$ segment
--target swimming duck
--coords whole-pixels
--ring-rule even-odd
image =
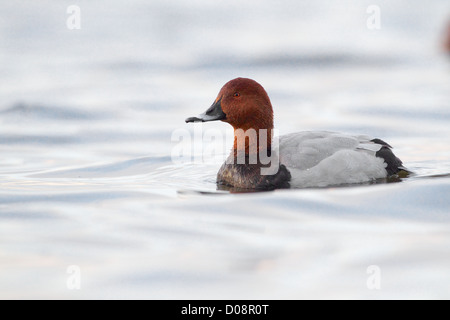
[[[241,189],[268,190],[279,188],[290,188],[321,187],[369,182],[394,175],[405,169],[401,160],[394,155],[389,144],[379,139],[374,139],[364,135],[350,135],[324,131],[314,132],[310,131],[287,134],[273,139],[273,108],[268,95],[264,88],[254,80],[246,78],[236,78],[226,83],[221,89],[213,104],[202,114],[196,117],[187,118],[185,122],[196,122],[221,121],[229,123],[234,129],[234,145],[229,156],[217,174],[217,185]]]
[[[444,50],[449,54],[450,54],[450,22],[449,22],[445,31],[443,46],[444,46]]]

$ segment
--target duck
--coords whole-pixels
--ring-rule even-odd
[[[203,113],[197,116],[186,118],[185,123],[220,121],[230,124],[234,129],[234,143],[230,154],[217,173],[217,185],[242,190],[269,190],[285,188],[308,188],[338,186],[342,185],[367,183],[398,175],[401,171],[408,172],[400,159],[395,156],[390,145],[383,140],[365,135],[353,135],[328,131],[305,131],[274,137],[274,121],[273,108],[269,97],[262,85],[252,79],[239,77],[228,82],[222,87],[212,105]]]
[[[450,54],[450,20],[445,31],[444,38],[443,46],[445,51],[448,53],[446,54]]]

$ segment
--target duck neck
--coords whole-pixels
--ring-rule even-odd
[[[238,128],[234,128],[234,141],[233,152],[235,157],[243,154],[247,157],[251,155],[270,154],[271,150],[273,130],[273,126],[266,128],[244,127],[246,126]]]

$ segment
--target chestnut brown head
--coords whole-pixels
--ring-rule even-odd
[[[185,122],[195,122],[200,121],[202,122],[220,120],[228,123],[236,129],[241,129],[245,130],[252,128],[256,130],[261,129],[273,129],[273,109],[269,98],[263,87],[254,80],[246,78],[237,78],[228,82],[223,86],[211,107],[204,113],[196,117],[187,118]]]

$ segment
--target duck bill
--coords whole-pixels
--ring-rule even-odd
[[[223,111],[221,105],[221,99],[219,99],[213,103],[206,112],[205,112],[201,114],[196,117],[190,117],[185,120],[186,123],[195,122],[204,122],[222,120],[226,119],[226,115]]]

